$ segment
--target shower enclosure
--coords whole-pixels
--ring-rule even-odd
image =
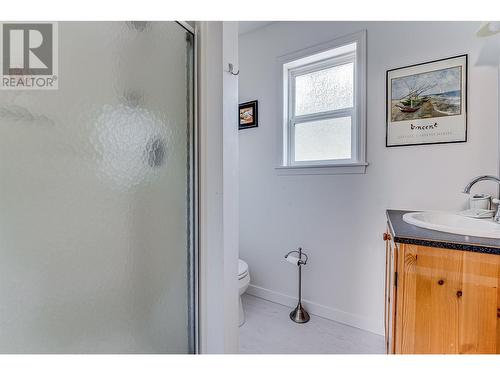
[[[195,349],[195,254],[194,77],[194,35],[177,22],[59,22],[57,26],[58,38],[58,90],[0,90],[0,353],[192,353]]]

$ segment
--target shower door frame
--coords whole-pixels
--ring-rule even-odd
[[[197,39],[198,35],[196,28],[192,26],[186,21],[174,21],[182,28],[192,35],[192,67],[191,71],[192,79],[190,90],[192,91],[191,110],[191,120],[189,126],[189,166],[190,164],[189,178],[190,200],[189,200],[191,219],[188,224],[190,234],[189,239],[190,245],[188,251],[188,314],[189,354],[200,354],[199,321],[199,237],[198,233],[199,223],[199,188],[198,167],[199,163],[198,142],[198,85],[197,81],[198,75]]]

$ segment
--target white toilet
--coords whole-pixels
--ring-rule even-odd
[[[239,296],[239,326],[242,326],[245,322],[245,318],[242,303],[241,296],[247,289],[249,285],[250,281],[250,277],[247,263],[240,259],[239,258],[238,267],[238,274]]]

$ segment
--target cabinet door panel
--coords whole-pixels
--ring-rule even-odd
[[[500,256],[462,251],[409,245],[401,245],[398,266],[399,278],[397,293],[396,353],[445,353],[449,354],[468,353],[483,354],[500,353]]]
[[[415,257],[415,252],[413,247],[409,245],[400,246],[400,255],[398,263],[398,280],[397,299],[398,303],[397,308],[397,323],[396,346],[396,353],[413,353],[415,349],[415,336],[416,316],[415,318],[416,309],[417,277]]]
[[[462,256],[461,252],[434,248],[425,248],[406,244],[402,253],[402,259],[399,263],[402,270],[402,282],[398,288],[398,299],[402,300],[398,309],[398,318],[401,328],[397,347],[399,353],[458,353],[458,329],[459,325],[458,304],[456,293],[461,288]]]
[[[460,308],[459,312],[460,318],[460,325],[459,329],[460,337],[460,353],[497,353],[497,333],[498,319],[497,315],[498,303],[498,286],[500,257],[496,255],[483,254],[468,252],[463,252],[463,274],[462,289],[458,291]]]
[[[497,289],[497,325],[496,330],[497,334],[496,349],[496,353],[500,355],[500,264],[499,262],[498,268]]]
[[[420,326],[429,325],[429,340],[419,340],[419,344],[417,348],[417,353],[458,353],[458,342],[459,314],[457,292],[461,287],[462,265],[462,252],[450,250],[438,249],[434,249],[418,248],[418,258],[417,262],[418,266],[422,270],[419,274],[426,282],[430,284],[430,295],[427,299],[429,304],[428,309],[428,315],[419,317],[418,322]]]

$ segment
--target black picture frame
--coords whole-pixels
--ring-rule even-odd
[[[258,127],[258,100],[253,100],[255,101],[251,101],[239,104],[238,117],[239,130],[251,128]],[[242,119],[242,110],[246,109],[251,110],[251,119],[250,121]]]
[[[421,146],[441,144],[466,143],[468,139],[468,53],[424,62],[396,68],[390,69],[386,71],[385,93],[386,97],[386,122],[385,126],[386,130],[386,135],[385,139],[387,148],[394,147],[417,146]],[[448,60],[456,59],[458,58],[465,58],[465,68],[463,73],[462,71],[462,77],[464,81],[464,106],[463,106],[465,121],[464,138],[463,140],[436,142],[424,142],[401,144],[389,144],[389,127],[390,121],[389,106],[388,102],[389,98],[389,77],[390,73],[399,70],[416,67],[420,66]]]

